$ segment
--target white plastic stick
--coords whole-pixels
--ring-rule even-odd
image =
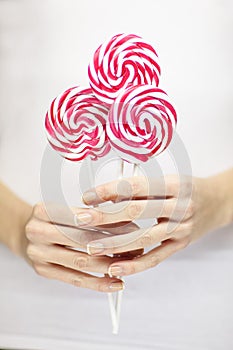
[[[113,293],[108,293],[108,297],[110,313],[111,317],[112,325],[112,333],[115,334],[116,334],[117,324],[116,307],[115,309],[113,297]],[[92,160],[88,157],[87,160],[88,168],[88,172],[90,187],[94,187],[95,185],[95,180],[93,172]],[[98,207],[98,205],[96,205],[92,207]]]
[[[121,302],[123,302],[122,301],[123,290],[121,290],[117,292],[116,300],[115,304],[116,316],[116,325],[115,334],[118,334],[120,322]],[[122,179],[124,171],[124,160],[121,159],[119,163],[118,179]],[[120,276],[117,276],[117,278],[119,278],[123,280],[124,283],[124,279]]]
[[[120,316],[121,308],[122,298],[123,290],[122,290],[118,292],[117,291],[116,306],[116,313],[117,321],[116,330],[116,334],[118,333],[120,320]],[[138,176],[139,168],[137,164],[134,164],[133,167],[133,176]],[[124,161],[122,159],[121,164],[122,162],[121,167],[121,175],[120,173],[119,178],[122,178],[124,169],[124,165]],[[121,278],[123,281],[124,283],[124,279],[122,277],[118,276],[117,277],[117,278]]]

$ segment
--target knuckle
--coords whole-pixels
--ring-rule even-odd
[[[25,227],[25,234],[28,240],[29,238],[29,240],[33,239],[35,231],[34,227],[34,223],[32,220],[28,222]]]
[[[189,235],[188,237],[186,237],[180,240],[178,245],[178,249],[182,250],[183,249],[187,247],[191,242],[191,239]]]
[[[141,177],[135,176],[133,179],[131,186],[132,194],[134,196],[138,195],[140,193],[142,185],[142,180],[139,178]]]
[[[36,273],[40,276],[46,277],[46,270],[44,266],[40,264],[36,264],[36,262],[33,266],[34,269]]]
[[[191,221],[190,221],[180,224],[175,222],[176,226],[173,230],[170,231],[171,235],[170,237],[176,239],[182,239],[187,237],[191,234],[193,229],[193,225]]]
[[[136,272],[136,266],[135,262],[130,262],[132,263],[128,264],[127,270],[128,274],[135,274]]]
[[[100,292],[104,292],[108,291],[108,284],[98,282],[95,287],[96,290]]]
[[[139,217],[142,212],[142,208],[141,204],[137,203],[130,203],[127,207],[127,216],[132,220],[138,217]]]
[[[42,223],[41,223],[35,219],[36,220],[32,220],[26,225],[25,230],[25,234],[28,240],[33,242],[38,241],[43,241],[47,240],[47,237],[52,237],[53,233],[52,225],[45,225]]]
[[[165,237],[165,238],[171,236],[175,235],[179,230],[180,226],[180,223],[176,221],[171,221],[173,220],[169,221],[167,222],[169,223],[164,224],[163,229],[164,227]]]
[[[73,275],[70,279],[70,284],[76,287],[82,287],[84,286],[83,279],[82,277],[74,276]]]
[[[29,243],[26,249],[26,253],[28,257],[32,260],[33,260],[37,257],[38,253],[37,255],[37,250],[35,246],[36,245],[30,244]]]
[[[97,197],[101,200],[107,200],[109,196],[108,194],[109,192],[106,187],[105,185],[100,185],[102,186],[98,186],[96,189],[96,191]]]
[[[183,197],[191,196],[193,186],[192,181],[191,179],[187,178],[185,178],[182,182],[180,188],[180,195]]]
[[[160,263],[161,260],[158,254],[153,254],[155,255],[150,256],[146,265],[148,265],[145,267],[149,268],[152,268],[156,266]]]
[[[150,233],[148,232],[144,234],[139,238],[139,243],[141,247],[146,247],[152,245],[153,243],[152,237]]]
[[[73,257],[72,262],[72,266],[77,269],[82,269],[87,267],[87,258],[78,256],[75,254]]]
[[[45,214],[45,209],[43,203],[38,203],[34,206],[33,211],[33,216],[39,218],[43,218]]]
[[[189,218],[193,216],[194,215],[195,205],[194,207],[194,202],[191,198],[189,202],[189,203],[186,209],[185,216],[187,218]]]
[[[192,233],[194,225],[193,220],[188,220],[188,221],[182,224],[182,229],[185,235],[186,236],[190,235]]]

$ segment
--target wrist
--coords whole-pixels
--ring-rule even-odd
[[[27,240],[25,233],[25,227],[27,223],[31,216],[32,211],[32,207],[28,204],[20,200],[20,201],[15,208],[15,219],[14,226],[13,224],[11,230],[9,233],[9,238],[7,244],[9,248],[14,254],[19,256],[24,257],[28,241]]]
[[[32,211],[32,207],[28,204],[22,200],[5,185],[0,181],[0,243],[4,244],[13,252],[18,255],[22,255],[23,250],[26,244],[26,238],[24,230],[26,223],[29,219],[31,215]]]
[[[210,188],[212,195],[211,197],[215,204],[216,228],[230,224],[233,220],[233,189],[232,182],[233,182],[232,178],[233,172],[230,170],[210,177],[207,179],[209,184],[210,184]]]

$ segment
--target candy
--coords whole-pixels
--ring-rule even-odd
[[[169,98],[165,92],[159,88],[148,85],[132,86],[124,91],[117,97],[110,110],[109,115],[109,120],[106,131],[110,142],[112,146],[121,158],[132,163],[146,162],[151,157],[157,155],[167,148],[170,142],[176,125],[177,119],[176,112],[169,100]]]
[[[134,85],[147,84],[158,86],[160,74],[160,66],[159,66],[157,53],[151,45],[143,41],[142,37],[132,34],[119,34],[114,36],[103,44],[97,49],[91,62],[88,68],[89,81],[94,93],[99,100],[110,106],[121,92],[130,86]]]
[[[93,94],[90,88],[84,88],[76,86],[68,89],[55,98],[51,104],[45,119],[45,126],[48,140],[51,146],[62,156],[67,159],[74,161],[78,161],[82,160],[88,156],[94,160],[107,154],[111,148],[107,141],[106,128],[106,120],[108,113],[108,109],[99,102]]]

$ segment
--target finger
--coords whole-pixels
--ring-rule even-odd
[[[81,229],[67,226],[56,225],[46,222],[40,221],[36,219],[32,219],[26,226],[25,231],[26,231],[26,235],[29,241],[44,244],[55,244],[64,245],[76,248],[86,248],[87,243],[95,239],[106,237],[106,234],[99,232],[101,231],[94,230]]]
[[[36,204],[33,209],[33,215],[31,215],[39,220],[54,223],[75,226],[74,217],[74,215],[72,211],[69,207],[65,206],[55,203],[42,203],[42,202]]]
[[[135,177],[125,178],[120,180],[116,180],[105,184],[100,185],[95,188],[89,190],[83,194],[83,200],[85,204],[97,204],[102,203],[108,201],[117,201],[136,198],[140,198],[144,197],[153,196],[166,197],[164,178],[150,179],[143,176],[133,176]]]
[[[119,257],[100,256],[98,257],[91,256],[84,252],[79,251],[55,245],[48,246],[38,245],[34,245],[32,244],[28,246],[27,253],[31,260],[35,262],[51,263],[69,268],[74,270],[81,271],[94,272],[106,274],[108,271],[109,265],[114,262],[119,261]],[[127,258],[127,256],[124,257]]]
[[[113,225],[112,224],[108,225],[98,226],[99,229],[106,229],[112,234],[124,234],[135,231],[135,230],[139,229],[139,227],[136,223],[130,222],[124,222],[120,223],[117,223]],[[145,249],[142,248],[138,249],[130,251],[126,251],[118,254],[115,254],[112,256],[121,258],[123,257],[127,259],[131,259],[135,257],[140,256],[143,254],[144,250]]]
[[[124,222],[120,222],[112,224],[100,225],[98,227],[94,227],[100,231],[106,232],[112,234],[112,235],[119,234],[123,234],[127,233],[132,232],[139,228],[139,227],[136,223],[129,221],[131,222],[124,221],[126,222],[122,221]]]
[[[77,232],[77,213],[84,215],[84,221],[85,219],[85,214],[88,209],[74,208],[69,208],[57,205],[58,204],[50,203],[45,204],[43,203],[38,203],[34,208],[34,213],[33,217],[40,223],[45,222],[52,224],[54,224],[58,227],[60,231],[70,238],[74,236],[74,240],[76,240]],[[108,233],[114,233],[112,234],[121,233],[125,233],[133,230],[138,226],[130,221],[129,219],[128,222],[124,222],[114,223],[114,225],[110,225],[104,224],[99,226],[98,230],[102,230]],[[97,228],[94,229],[97,230]]]
[[[186,247],[189,242],[187,238],[180,240],[167,240],[163,242],[160,246],[153,249],[149,252],[139,257],[129,261],[118,261],[117,263],[113,263],[109,268],[108,273],[112,276],[122,276],[134,274],[140,272],[156,266],[163,261],[178,251]]]
[[[170,217],[175,207],[176,201],[173,199],[168,199],[166,200],[146,200],[134,201],[136,200],[122,202],[108,205],[100,208],[96,208],[88,209],[78,210],[76,216],[76,220],[77,226],[83,227],[87,226],[91,227],[96,226],[117,223],[119,222],[132,221],[136,219],[143,219],[161,217]]]
[[[50,264],[34,264],[34,267],[37,273],[42,276],[47,278],[52,279],[58,280],[72,285],[76,287],[85,288],[101,292],[114,292],[120,290],[124,288],[124,282],[119,279],[115,278],[103,277],[98,277],[88,274],[70,269],[62,266]]]
[[[96,255],[118,254],[123,252],[135,250],[145,248],[160,242],[166,238],[167,239],[170,237],[166,236],[166,230],[167,224],[159,224],[147,229],[139,229],[133,232],[126,235],[116,235],[111,237],[105,238],[95,241],[90,242],[87,246],[87,250],[89,254]]]
[[[183,223],[180,225],[175,224],[173,230],[170,230],[170,222],[168,221],[163,223],[158,224],[146,229],[140,229],[126,235],[117,235],[101,239],[101,240],[89,242],[87,249],[88,253],[92,255],[101,255],[123,253],[121,252],[132,250],[149,247],[159,243],[170,238],[182,239],[190,235],[190,223]]]
[[[135,231],[135,230],[139,229],[139,227],[136,223],[130,222],[124,222],[120,223],[117,223],[113,225],[112,224],[108,225],[98,226],[99,229],[106,229],[113,234],[124,234]],[[127,251],[117,254],[112,255],[115,257],[128,259],[132,259],[143,254],[144,250],[143,248],[139,249],[138,249],[130,251]]]
[[[100,185],[87,191],[83,195],[83,199],[84,203],[90,205],[102,203],[108,201],[119,201],[133,199],[162,198],[175,197],[175,198],[180,197],[190,196],[192,189],[192,178],[187,176],[168,175],[164,177],[150,178],[143,176],[136,176],[119,180],[114,181]]]

